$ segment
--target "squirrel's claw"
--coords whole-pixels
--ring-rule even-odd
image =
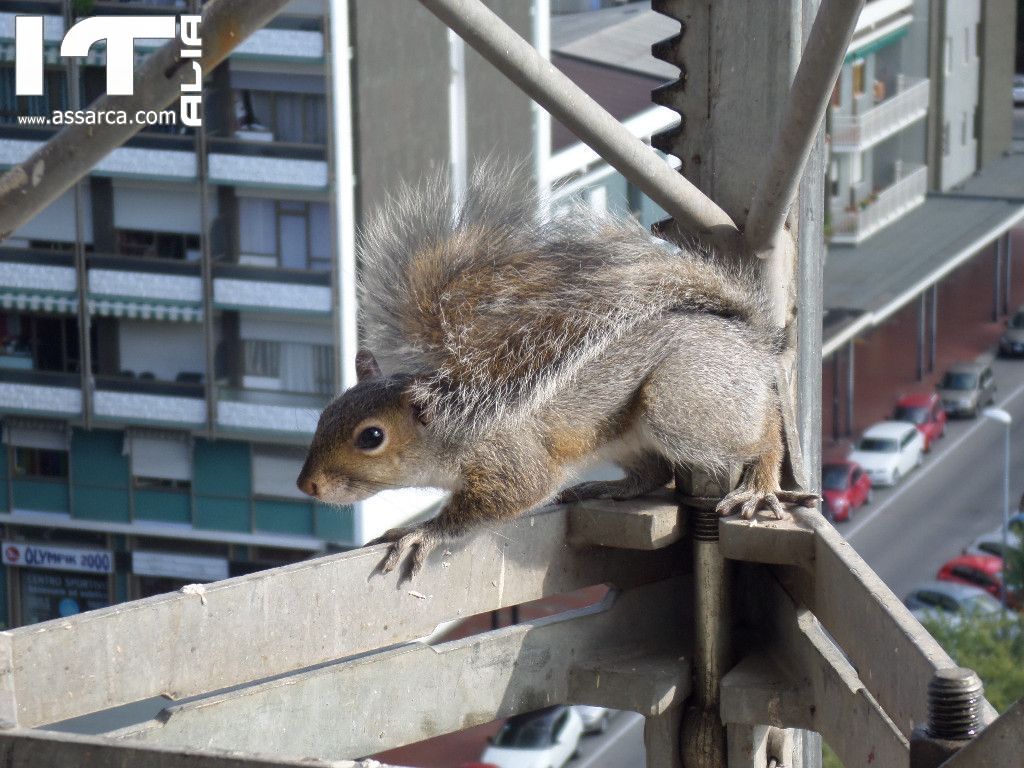
[[[400,581],[411,580],[421,569],[427,555],[438,542],[438,537],[426,524],[416,526],[408,526],[392,529],[376,539],[368,542],[366,546],[390,542],[388,553],[378,566],[376,570],[382,574],[387,574],[393,571],[408,553],[407,568]]]
[[[785,504],[809,507],[813,507],[820,498],[814,494],[786,491],[760,491],[741,488],[730,493],[721,500],[716,507],[716,512],[721,516],[728,516],[739,513],[743,519],[751,519],[760,511],[769,512],[778,521],[786,518]]]

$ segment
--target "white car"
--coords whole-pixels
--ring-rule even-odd
[[[921,464],[924,451],[924,438],[914,425],[904,422],[890,422],[880,422],[866,430],[848,460],[860,464],[868,474],[873,485],[896,485],[902,477]]]
[[[580,739],[584,729],[583,721],[572,706],[560,705],[510,718],[494,737],[479,759],[481,763],[502,768],[562,768],[577,753]]]
[[[1013,79],[1013,100],[1015,105],[1024,105],[1024,74],[1016,74]]]
[[[611,711],[607,708],[603,707],[587,705],[573,705],[573,708],[580,717],[583,723],[584,729],[584,734],[597,734],[604,733],[607,729],[611,715]]]

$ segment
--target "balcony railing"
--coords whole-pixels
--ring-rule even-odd
[[[128,421],[134,424],[146,424],[196,427],[204,423],[207,417],[204,386],[200,383],[163,381],[141,378],[119,377],[96,377],[92,405],[93,415],[98,419],[114,421]]]
[[[927,166],[913,166],[909,171],[904,170],[896,181],[890,186],[881,191],[874,197],[864,201],[853,210],[833,207],[830,242],[852,244],[860,242],[924,201],[927,189]]]
[[[329,395],[323,394],[220,387],[218,391],[217,420],[218,426],[229,431],[252,432],[292,435],[310,435],[314,432],[320,412],[330,399]]]
[[[79,416],[82,411],[81,379],[78,374],[35,370],[22,368],[24,359],[17,356],[0,356],[0,411],[8,413],[69,417]]]
[[[929,100],[929,79],[918,79],[860,115],[834,115],[832,119],[831,138],[832,150],[841,152],[865,150],[927,115]]]

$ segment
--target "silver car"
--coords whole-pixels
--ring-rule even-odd
[[[959,416],[976,417],[980,410],[994,402],[996,388],[994,375],[989,363],[985,361],[956,363],[947,370],[937,387],[938,394],[948,415]]]
[[[957,625],[966,617],[982,618],[988,616],[997,616],[1001,610],[1000,602],[980,588],[960,583],[934,580],[922,584],[907,595],[904,602],[918,621],[931,620],[945,621]]]
[[[999,339],[999,355],[1006,357],[1024,357],[1024,307],[1021,307],[1006,323],[1006,328]]]

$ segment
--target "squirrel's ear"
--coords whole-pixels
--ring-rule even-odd
[[[357,376],[357,381],[361,382],[382,375],[379,366],[372,352],[367,349],[361,349],[357,351],[355,359],[355,365]]]

